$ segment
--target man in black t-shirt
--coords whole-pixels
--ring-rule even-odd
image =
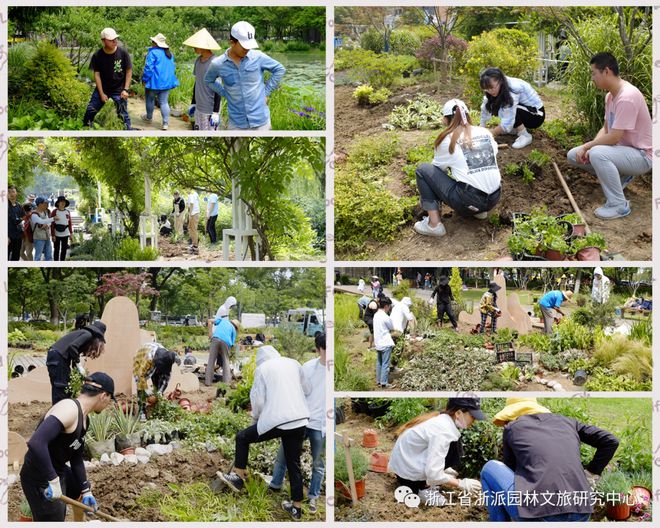
[[[129,115],[127,102],[132,75],[132,63],[130,55],[125,49],[118,46],[117,40],[118,36],[113,28],[105,28],[101,33],[101,39],[104,46],[92,56],[90,67],[94,72],[95,88],[85,113],[83,120],[85,126],[91,126],[96,115],[101,109],[108,99],[112,99],[115,104],[118,116],[124,123],[126,129],[131,131],[131,123]]]

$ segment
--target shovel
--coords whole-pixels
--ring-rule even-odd
[[[98,517],[112,522],[125,522],[124,520],[111,516],[100,511],[94,512],[93,508],[90,507],[82,503],[63,495],[58,499],[71,506],[77,507],[87,512],[92,513]]]

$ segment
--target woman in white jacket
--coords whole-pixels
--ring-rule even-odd
[[[284,501],[281,506],[296,520],[300,520],[303,495],[303,482],[300,463],[300,458],[305,431],[309,421],[309,414],[305,394],[310,392],[311,388],[305,380],[302,367],[296,360],[279,356],[279,352],[273,346],[262,346],[257,351],[254,378],[250,399],[254,424],[238,432],[236,438],[236,451],[233,472],[217,474],[234,492],[240,492],[244,487],[250,444],[281,437],[291,489],[291,501]]]
[[[473,494],[481,490],[480,481],[472,479],[457,479],[458,474],[455,468],[459,468],[462,455],[461,430],[469,428],[475,420],[484,420],[485,416],[481,410],[479,398],[448,398],[445,411],[427,413],[417,417],[402,426],[397,433],[397,439],[389,460],[388,470],[395,473],[398,486],[406,486],[419,496],[423,505],[435,505],[442,506],[446,500],[438,491],[438,485],[454,488],[463,493]]]
[[[591,297],[594,304],[605,304],[608,302],[610,293],[610,279],[605,276],[601,267],[595,267],[593,276],[592,293]]]

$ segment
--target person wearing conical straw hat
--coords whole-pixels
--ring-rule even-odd
[[[481,471],[482,488],[490,522],[527,521],[558,522],[587,522],[593,512],[592,489],[596,480],[615,454],[620,441],[612,434],[596,426],[584,424],[573,418],[554,413],[537,402],[536,397],[507,398],[505,407],[493,417],[493,422],[496,426],[503,427],[502,444],[503,461],[489,460]],[[596,451],[589,463],[582,466],[580,448],[582,443],[595,447]]]
[[[203,80],[215,56],[213,51],[222,49],[207,29],[203,28],[183,42],[184,45],[194,48],[194,52],[198,55],[193,68],[195,79],[191,104],[188,111],[190,117],[194,119],[194,129],[202,131],[216,130],[221,125],[220,112],[221,96],[213,91]]]
[[[277,89],[286,71],[282,64],[257,49],[259,46],[255,38],[255,28],[246,21],[239,21],[232,26],[230,33],[230,47],[224,54],[214,60],[205,77],[205,82],[215,92],[226,98],[228,113],[228,129],[271,130],[270,110],[268,106],[268,99],[272,92]],[[265,82],[264,72],[270,72],[270,78]]]

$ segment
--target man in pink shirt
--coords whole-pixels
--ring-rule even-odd
[[[603,126],[594,139],[569,151],[567,155],[569,163],[593,173],[597,176],[606,198],[606,203],[594,211],[595,216],[604,219],[613,219],[628,216],[631,211],[623,190],[635,176],[649,172],[652,166],[652,122],[650,113],[643,95],[638,88],[619,77],[619,70],[617,60],[611,53],[601,52],[591,58],[592,79],[596,87],[607,91],[605,102],[605,117]]]

